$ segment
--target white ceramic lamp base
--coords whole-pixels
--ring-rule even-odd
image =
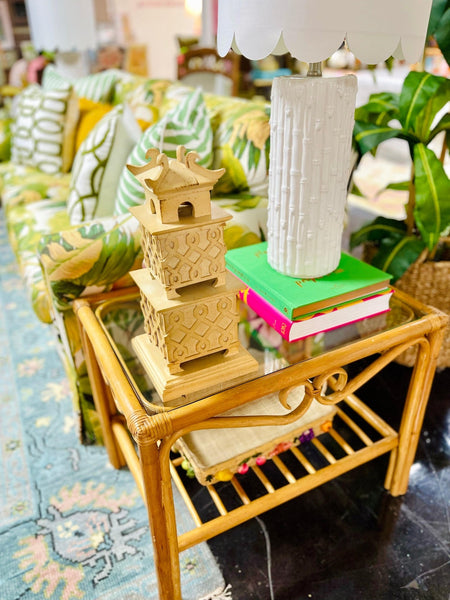
[[[357,87],[356,77],[351,75],[334,78],[310,77],[281,77],[274,80],[272,91],[270,171],[269,177],[268,244],[268,262],[274,269],[289,276],[301,278],[313,278],[325,275],[333,271],[339,263],[349,174],[351,165],[351,147]]]

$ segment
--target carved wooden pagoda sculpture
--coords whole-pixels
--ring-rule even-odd
[[[144,187],[146,199],[144,205],[130,209],[141,225],[144,268],[130,273],[141,290],[141,304],[145,321],[145,333],[132,341],[135,350],[161,398],[166,404],[178,404],[221,389],[226,382],[257,370],[257,363],[239,343],[237,293],[240,286],[239,281],[225,269],[225,248],[223,233],[226,221],[231,218],[229,214],[210,202],[210,193],[214,185],[223,174],[225,169],[213,171],[204,168],[197,164],[198,155],[179,146],[176,159],[170,159],[153,148],[146,153],[149,163],[141,167],[127,166]]]

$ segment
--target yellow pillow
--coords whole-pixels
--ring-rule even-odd
[[[112,105],[103,103],[97,103],[85,98],[79,98],[79,105],[80,117],[76,135],[75,146],[75,152],[77,152],[81,144],[95,126],[102,118],[102,117],[112,109]]]
[[[142,132],[145,132],[152,123],[145,120],[139,119],[137,119],[137,121]]]

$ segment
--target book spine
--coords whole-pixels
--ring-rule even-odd
[[[269,305],[273,305],[276,309],[285,314],[288,319],[292,319],[294,307],[286,305],[282,297],[277,295],[276,289],[262,286],[260,281],[249,273],[245,273],[237,266],[228,261],[227,262],[227,268],[237,277],[242,281],[244,286],[249,286],[250,289],[254,288],[259,296],[266,300]]]
[[[285,339],[289,341],[289,335],[292,325],[292,321],[271,305],[270,303],[260,296],[249,287],[245,286],[239,292],[240,299],[252,309]]]

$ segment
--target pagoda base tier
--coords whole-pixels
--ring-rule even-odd
[[[240,378],[244,381],[246,377],[258,370],[258,362],[241,345],[237,353],[230,355],[221,352],[187,362],[183,366],[182,372],[174,374],[170,373],[159,351],[151,342],[147,334],[143,334],[134,338],[132,344],[137,356],[152,382],[158,394],[165,405],[173,407],[180,406],[218,392],[236,383],[236,379]]]

